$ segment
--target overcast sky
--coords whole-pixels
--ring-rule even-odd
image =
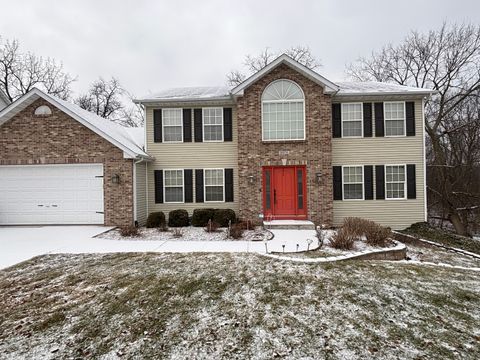
[[[266,47],[280,50],[295,45],[307,45],[324,66],[317,71],[333,81],[343,79],[345,65],[389,42],[399,42],[411,29],[425,31],[439,27],[443,21],[480,23],[480,1],[476,0],[377,0],[305,0],[249,0],[231,1],[209,0],[188,1],[176,0],[66,0],[62,1],[44,0],[0,0],[0,34],[1,38],[18,39],[23,49],[62,61],[67,71],[78,78],[73,90],[82,91],[97,77],[117,77],[130,92],[138,96],[170,87],[224,85],[228,71],[241,67],[245,54],[256,54]]]

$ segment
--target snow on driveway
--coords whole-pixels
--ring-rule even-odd
[[[184,253],[193,252],[256,252],[265,253],[265,246],[264,242],[238,241],[183,241],[179,240],[159,241],[135,241],[94,238],[94,236],[111,229],[111,227],[97,226],[40,226],[16,227],[0,227],[0,269],[5,268],[39,255],[59,253],[105,253],[128,252],[180,252]],[[285,244],[285,252],[296,252],[298,243],[298,251],[304,251],[307,247],[307,239],[315,240],[315,230],[274,230],[275,237],[267,244],[269,252],[282,252]],[[313,241],[311,249],[317,241]]]

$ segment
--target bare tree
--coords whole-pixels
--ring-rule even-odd
[[[101,77],[92,83],[87,93],[80,95],[73,101],[82,108],[98,115],[106,119],[111,120],[127,127],[135,127],[142,126],[143,122],[143,112],[141,108],[132,102],[132,96],[123,88],[118,80],[113,77],[107,81]],[[126,101],[132,104],[131,106],[124,106]]]
[[[272,51],[267,46],[261,53],[255,56],[247,55],[243,64],[246,70],[245,72],[237,70],[232,70],[227,76],[227,83],[231,86],[235,86],[243,82],[248,76],[261,70],[281,54]],[[319,61],[313,56],[309,47],[303,46],[296,46],[283,51],[288,55],[298,62],[311,69],[314,69],[321,66]]]
[[[30,91],[33,87],[37,87],[47,92],[63,99],[67,99],[71,93],[70,86],[75,79],[65,72],[61,63],[57,63],[54,59],[40,57],[30,52],[24,53],[20,51],[19,43],[16,39],[12,41],[8,40],[4,41],[0,40],[0,88],[7,96],[9,100],[13,101]]]
[[[473,134],[476,143],[480,141],[479,135],[476,129],[478,125],[478,103],[480,84],[480,27],[472,24],[450,25],[444,24],[440,29],[424,33],[412,32],[398,45],[387,45],[378,52],[373,52],[369,58],[361,58],[347,68],[347,73],[354,79],[363,81],[370,80],[393,82],[403,85],[431,88],[439,92],[426,101],[425,128],[428,136],[429,152],[428,162],[429,170],[435,168],[435,176],[443,180],[429,183],[428,190],[441,204],[457,233],[464,235],[469,233],[467,218],[465,212],[474,210],[479,203],[477,195],[466,179],[465,171],[474,174],[474,169],[479,166],[479,161],[475,154],[475,148],[471,143]],[[458,196],[459,191],[465,193],[463,197]],[[470,203],[475,198],[475,204]]]

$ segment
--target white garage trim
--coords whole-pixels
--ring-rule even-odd
[[[6,165],[0,166],[0,225],[54,224],[104,224],[104,193],[103,164],[56,164],[54,165]]]

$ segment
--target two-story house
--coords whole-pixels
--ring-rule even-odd
[[[431,94],[431,90],[381,83],[334,83],[288,57],[283,55],[233,89],[224,87],[206,87],[170,89],[136,100],[146,107],[146,152],[156,160],[147,164],[148,191],[147,212],[183,208],[191,212],[197,207],[233,208],[241,218],[296,219],[309,219],[318,224],[339,225],[346,216],[357,216],[370,219],[393,228],[401,228],[425,219],[425,165],[423,120],[424,98]]]
[[[288,57],[284,54],[236,87],[207,87],[170,89],[135,100],[146,108],[145,129],[127,129],[92,114],[71,103],[34,89],[0,111],[0,225],[17,224],[99,224],[114,225],[143,224],[149,212],[187,209],[191,214],[195,208],[231,208],[243,219],[307,219],[319,224],[338,226],[345,217],[356,216],[370,219],[397,229],[426,219],[424,131],[424,99],[431,94],[431,90],[381,83],[348,83],[332,82]]]

